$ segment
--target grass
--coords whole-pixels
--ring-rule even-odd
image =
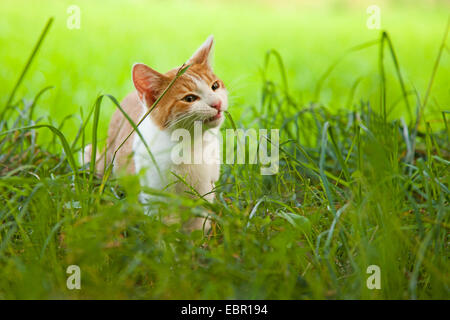
[[[448,106],[449,99],[431,94],[439,85],[438,70],[448,55],[442,30],[431,65],[424,90],[411,90],[410,83],[403,91],[405,72],[390,33],[380,32],[373,47],[380,49],[376,58],[377,96],[355,92],[348,108],[334,108],[323,102],[319,83],[318,99],[305,104],[296,87],[290,85],[286,62],[276,50],[267,53],[255,105],[246,108],[245,116],[239,118],[232,110],[224,127],[280,128],[280,172],[272,176],[261,176],[259,165],[223,165],[215,203],[210,205],[198,197],[191,198],[155,190],[143,190],[164,197],[168,200],[154,205],[160,212],[156,217],[145,216],[137,198],[141,189],[136,176],[100,180],[91,174],[92,168],[78,166],[75,159],[78,152],[100,130],[99,118],[103,111],[102,98],[92,99],[93,107],[72,118],[80,120],[72,136],[61,131],[64,122],[47,124],[46,118],[36,114],[35,107],[46,102],[39,98],[44,91],[36,90],[34,99],[18,99],[23,93],[23,81],[31,76],[45,51],[32,54],[0,115],[0,244],[0,299],[61,298],[244,299],[444,299],[449,297],[450,280],[448,263],[450,131],[448,124],[449,110],[433,114],[437,124],[422,116],[428,97],[433,95],[435,105]],[[165,224],[162,219],[169,214],[177,214],[183,221],[208,209],[215,221],[211,233],[204,237],[200,231],[184,233],[179,223]],[[66,268],[73,263],[81,267],[81,290],[66,289]],[[377,264],[381,270],[381,290],[368,290],[366,268]],[[395,101],[392,96],[400,97],[399,103],[410,106],[411,118],[388,115]],[[383,94],[393,85],[399,90],[393,95]],[[49,140],[39,137],[46,131],[51,132]],[[45,39],[37,43],[45,49]],[[274,70],[281,75],[274,78]]]

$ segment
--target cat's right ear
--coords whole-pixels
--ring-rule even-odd
[[[188,61],[187,64],[205,64],[210,67],[211,67],[212,54],[212,49],[214,45],[214,38],[211,34],[206,40],[197,50],[191,57]]]
[[[137,63],[133,65],[132,72],[132,79],[139,96],[139,98],[149,106],[153,104],[167,84],[167,78],[162,74],[152,69],[146,65],[141,63]]]

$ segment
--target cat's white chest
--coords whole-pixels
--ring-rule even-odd
[[[219,179],[220,171],[219,143],[213,132],[208,134],[206,134],[201,137],[201,141],[195,141],[190,155],[191,161],[190,163],[173,164],[171,168],[178,176],[185,178],[186,182],[190,185],[202,196],[212,203],[214,196],[213,190],[215,186],[215,182]],[[190,191],[184,184],[177,184],[176,189],[177,192]]]
[[[133,156],[136,172],[140,177],[140,181],[141,185],[155,189],[162,190],[172,182],[177,180],[173,172],[185,181],[201,195],[206,195],[205,199],[212,201],[214,197],[212,191],[214,187],[214,182],[218,180],[220,172],[219,155],[219,145],[218,140],[214,138],[214,133],[199,137],[201,146],[195,146],[196,142],[193,143],[190,157],[191,161],[179,164],[174,163],[172,156],[172,149],[179,142],[171,138],[171,133],[165,130],[161,130],[148,116],[139,126],[139,130],[147,144],[153,156],[153,160],[139,135],[135,134],[133,145]],[[187,191],[193,191],[187,186],[181,182],[175,185],[175,192],[180,193]],[[143,201],[149,198],[141,195]]]
[[[133,145],[133,156],[136,174],[140,174],[140,179],[141,185],[157,189],[163,189],[168,183],[168,176],[171,166],[171,150],[174,144],[171,140],[169,133],[161,129],[147,116],[138,128],[152,155],[153,155],[153,160],[139,134],[135,134]]]

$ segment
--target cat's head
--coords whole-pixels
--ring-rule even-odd
[[[187,71],[178,78],[168,92],[164,95],[151,114],[152,119],[162,128],[191,128],[194,122],[200,120],[206,128],[218,127],[222,124],[224,117],[224,112],[228,107],[228,100],[227,91],[223,83],[213,72],[211,65],[211,59],[213,43],[213,39],[211,35],[198,49],[186,63],[189,67]],[[177,74],[178,68],[171,70],[164,75],[143,64],[134,64],[132,72],[132,77],[134,85],[142,102],[149,108],[162,93]]]

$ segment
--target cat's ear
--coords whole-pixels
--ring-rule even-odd
[[[137,63],[133,65],[132,72],[132,79],[139,96],[139,98],[149,106],[157,99],[159,95],[164,89],[167,86],[168,80],[166,76],[152,69],[146,65],[141,63]]]
[[[212,54],[214,42],[214,38],[211,34],[207,39],[197,50],[188,61],[187,63],[190,64],[205,64],[211,67],[212,59]]]

